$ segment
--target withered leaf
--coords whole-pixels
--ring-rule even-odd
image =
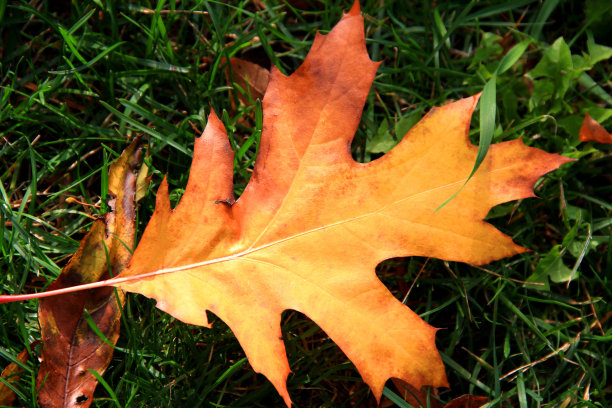
[[[232,72],[232,76],[235,84],[239,86],[242,92],[238,91],[238,97],[241,103],[245,105],[249,105],[251,100],[262,99],[268,84],[269,78],[269,71],[265,68],[255,63],[239,58],[234,57],[230,59],[230,64]],[[230,79],[228,72],[228,79]]]
[[[86,318],[86,312],[108,341],[114,345],[119,337],[121,306],[125,295],[119,290],[115,291],[111,286],[59,296],[41,299],[39,303],[39,316],[42,338],[42,362],[37,376],[38,400],[41,407],[87,407],[91,405],[98,379],[88,370],[94,370],[102,375],[112,358],[113,347],[105,342],[89,325]],[[139,140],[135,140],[111,166],[109,172],[110,211],[104,218],[95,221],[90,231],[82,241],[77,252],[62,271],[58,279],[49,286],[49,290],[58,289],[109,278],[109,267],[113,277],[121,272],[130,258],[135,235],[135,212],[136,170],[141,149]]]
[[[15,362],[13,362],[7,365],[0,375],[2,382],[0,382],[0,406],[12,406],[16,396],[15,392],[9,385],[13,385],[18,381],[20,374],[23,370],[21,366]],[[19,353],[16,358],[17,361],[24,363],[28,360],[29,354],[27,349]]]

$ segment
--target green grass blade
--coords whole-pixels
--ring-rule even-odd
[[[384,387],[383,391],[383,395],[386,397],[398,407],[403,408],[414,408],[412,405],[407,402],[402,398],[387,387]]]
[[[531,41],[522,41],[516,45],[505,54],[500,63],[496,71],[496,75],[498,76],[504,73],[518,61],[522,56],[527,49]]]
[[[103,58],[105,57],[117,48],[126,43],[122,41],[114,44],[103,51],[95,57],[88,62],[84,64],[77,67],[65,70],[52,70],[48,72],[56,75],[64,75],[73,73],[81,71],[89,68],[94,65]]]
[[[469,181],[479,168],[485,158],[492,141],[495,127],[496,107],[496,74],[487,82],[484,88],[479,101],[480,111],[480,136],[477,154],[474,165],[466,180],[460,188],[450,197],[441,204],[441,205],[434,210],[438,211],[459,194],[462,189]]]
[[[149,128],[133,118],[129,117],[124,114],[103,101],[102,100],[101,104],[120,119],[125,121],[137,129],[155,138],[164,143],[166,143],[174,148],[180,152],[190,157],[192,156],[192,152],[177,142],[173,139],[154,130]]]

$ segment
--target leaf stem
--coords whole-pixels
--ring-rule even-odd
[[[113,286],[113,281],[118,279],[112,279],[90,283],[43,292],[27,294],[9,295],[0,295],[0,304],[27,300],[53,296],[68,293],[85,290],[108,286]]]

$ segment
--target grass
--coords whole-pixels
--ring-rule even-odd
[[[605,407],[611,405],[612,331],[611,162],[610,145],[578,142],[577,134],[585,112],[612,129],[611,71],[609,47],[612,6],[605,1],[443,1],[435,2],[363,2],[368,50],[373,59],[382,61],[352,147],[356,160],[372,160],[390,148],[415,121],[433,106],[480,92],[486,84],[497,104],[473,115],[472,132],[474,143],[481,137],[496,142],[522,137],[525,143],[580,160],[544,177],[535,189],[539,197],[501,205],[492,209],[488,220],[533,252],[496,262],[482,268],[424,258],[395,259],[379,266],[379,277],[400,300],[412,286],[406,303],[439,331],[438,343],[452,388],[433,392],[431,399],[445,403],[462,394],[486,396],[490,407]],[[223,118],[236,154],[234,181],[238,195],[248,181],[261,129],[261,104],[235,105],[237,91],[226,78],[225,59],[236,55],[289,74],[298,67],[310,47],[316,30],[328,31],[351,5],[342,1],[216,2],[208,1],[54,2],[0,2],[0,290],[4,293],[25,293],[43,289],[58,275],[95,218],[106,210],[106,171],[134,134],[147,134],[151,187],[138,208],[138,230],[141,234],[154,208],[154,193],[164,174],[168,176],[174,205],[179,200],[187,181],[194,135],[201,133],[211,106]],[[130,294],[126,302],[119,343],[92,406],[103,407],[269,407],[283,404],[268,380],[252,371],[230,329],[217,319],[211,330],[186,325],[157,310],[151,300]],[[283,331],[292,370],[287,384],[296,407],[375,406],[371,394],[345,356],[313,323],[295,311],[283,315]],[[0,366],[6,366],[40,336],[35,301],[0,306]],[[15,386],[19,406],[36,407],[37,345]],[[523,52],[500,70],[503,58],[518,44],[525,44]],[[396,398],[397,391],[390,381],[384,393],[399,406],[410,406]]]

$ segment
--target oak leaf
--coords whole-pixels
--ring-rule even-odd
[[[42,346],[41,365],[37,376],[38,400],[41,407],[90,407],[98,380],[89,370],[94,370],[100,374],[104,372],[112,358],[113,346],[107,343],[88,325],[88,316],[110,343],[115,344],[119,336],[121,309],[119,303],[123,303],[125,297],[121,291],[117,293],[109,286],[40,299],[39,304],[39,319],[41,328]],[[135,235],[135,220],[136,168],[141,150],[139,141],[135,140],[111,166],[109,172],[110,212],[103,218],[97,220],[81,243],[78,250],[63,270],[57,280],[48,287],[50,291],[109,278],[109,266],[114,277],[121,272],[130,258]]]
[[[601,143],[612,143],[612,135],[602,126],[596,121],[587,113],[585,117],[579,133],[579,139],[584,142],[589,141],[593,141]]]
[[[127,269],[113,283],[125,290],[156,299],[158,307],[186,323],[209,326],[206,311],[211,311],[228,324],[243,347],[255,371],[265,374],[290,406],[286,383],[289,370],[280,327],[281,312],[288,309],[300,311],[316,322],[347,355],[379,400],[386,380],[396,376],[419,389],[424,385],[447,386],[444,368],[434,342],[436,330],[396,299],[375,276],[375,265],[386,259],[399,256],[424,256],[481,264],[526,251],[483,220],[492,206],[515,199],[533,196],[532,186],[540,176],[569,160],[524,145],[520,139],[494,145],[478,171],[453,200],[434,211],[463,185],[474,163],[477,149],[468,140],[469,122],[479,96],[470,97],[432,110],[384,157],[363,165],[351,158],[350,145],[378,65],[368,58],[359,8],[357,3],[329,34],[316,36],[312,49],[299,69],[288,78],[273,68],[263,102],[264,124],[259,154],[251,180],[239,200],[234,203],[232,176],[233,153],[221,122],[213,112],[202,136],[196,140],[192,167],[186,190],[177,208],[171,209],[165,179],[157,192],[156,209]]]

